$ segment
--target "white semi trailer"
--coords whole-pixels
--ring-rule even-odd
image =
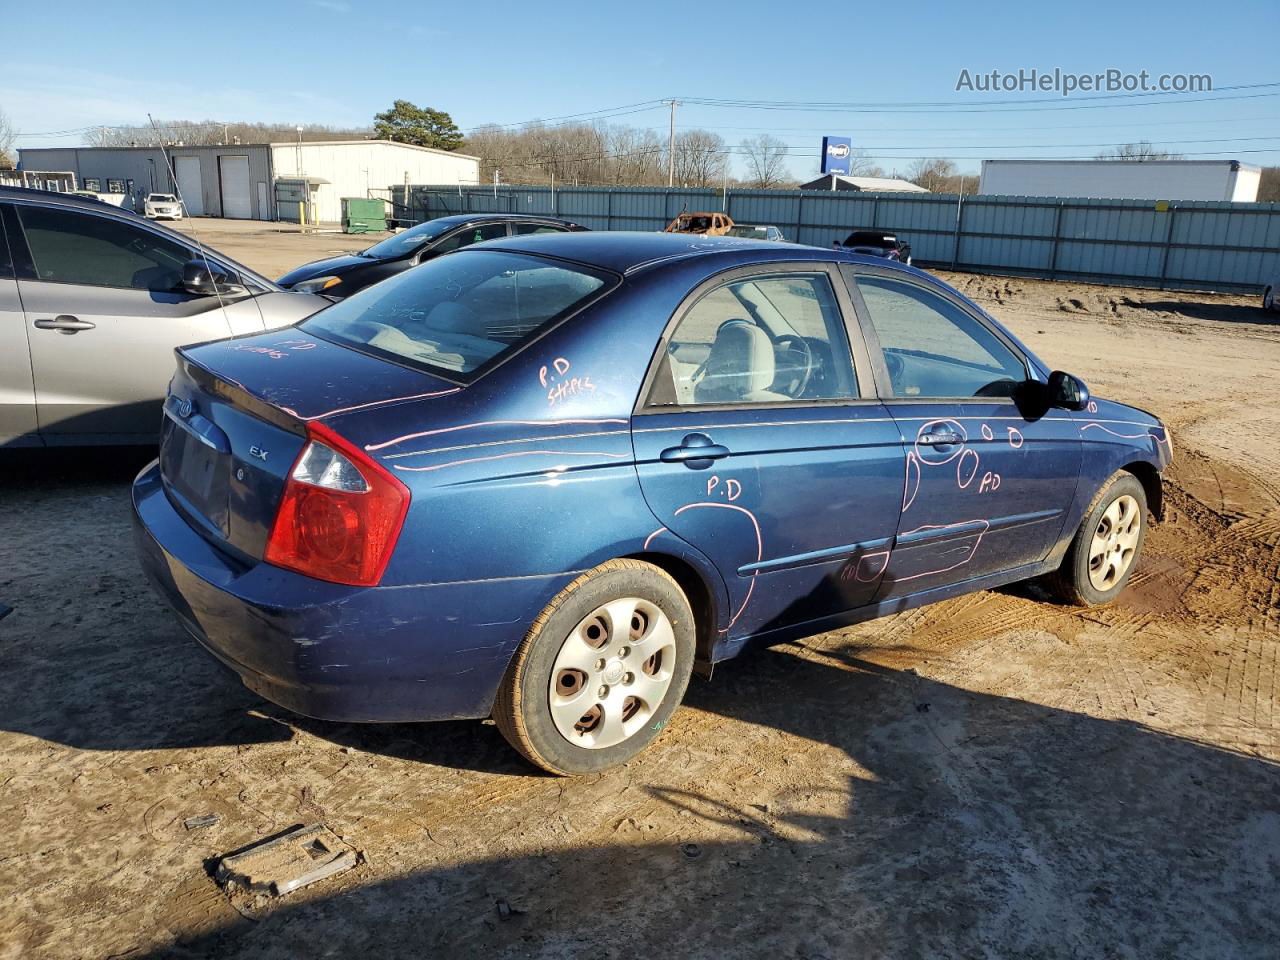
[[[1187,201],[1194,200],[1256,202],[1260,176],[1260,167],[1231,160],[1156,160],[1134,161],[1102,160],[983,160],[979,193],[989,195]]]

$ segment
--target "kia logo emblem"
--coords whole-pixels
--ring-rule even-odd
[[[847,144],[831,144],[828,148],[828,155],[837,158],[842,158],[847,157],[850,153],[850,146]]]

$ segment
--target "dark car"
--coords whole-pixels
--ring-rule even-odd
[[[303,715],[342,721],[408,721],[489,717],[529,760],[559,774],[596,772],[630,758],[666,726],[691,676],[755,643],[780,641],[1041,575],[1068,602],[1106,604],[1124,588],[1141,552],[1149,512],[1161,516],[1161,472],[1173,457],[1169,430],[1151,413],[1093,398],[1078,378],[1049,368],[971,300],[916,269],[842,252],[759,241],[664,234],[586,233],[509,238],[432,261],[327,308],[290,330],[180,349],[160,459],[140,473],[132,489],[140,555],[148,576],[192,636],[260,695]]]
[[[882,231],[874,231],[858,230],[849,234],[845,240],[834,244],[838,248],[842,248],[854,253],[899,261],[908,265],[912,263],[910,244],[900,239],[896,234]]]
[[[585,231],[586,227],[567,220],[535,215],[491,214],[467,214],[437,218],[420,224],[387,238],[359,253],[337,256],[302,265],[282,276],[278,282],[283,288],[341,298],[434,257],[476,243],[510,236]]]

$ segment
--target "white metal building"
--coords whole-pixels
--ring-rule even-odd
[[[809,190],[823,190],[869,192],[899,192],[926,193],[931,191],[916,184],[897,178],[858,176],[837,174],[827,174],[817,179],[800,185],[800,189]]]
[[[1101,160],[983,160],[979,193],[987,195],[1183,201],[1256,201],[1260,178],[1260,167],[1233,160],[1155,160],[1133,161]]]
[[[392,186],[408,183],[478,183],[479,159],[473,156],[381,140],[350,140],[205,146],[135,147],[32,148],[19,150],[19,166],[24,169],[72,171],[83,185],[97,183],[101,192],[126,194],[125,204],[140,210],[142,200],[149,192],[180,193],[189,215],[266,220],[299,218],[298,202],[307,204],[305,215],[309,221],[336,222],[341,218],[342,197],[387,197]]]

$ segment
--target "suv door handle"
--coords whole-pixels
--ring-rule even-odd
[[[68,335],[84,330],[94,329],[97,325],[92,322],[80,319],[70,315],[60,315],[52,319],[38,319],[32,322],[38,329],[55,330]]]
[[[710,437],[700,433],[686,435],[680,445],[662,450],[659,456],[662,462],[671,463],[683,463],[691,469],[705,469],[715,460],[727,457],[730,453],[728,448],[713,442]]]
[[[952,445],[962,443],[962,438],[957,433],[951,432],[938,432],[924,434],[918,438],[918,442],[925,445],[934,446]]]

